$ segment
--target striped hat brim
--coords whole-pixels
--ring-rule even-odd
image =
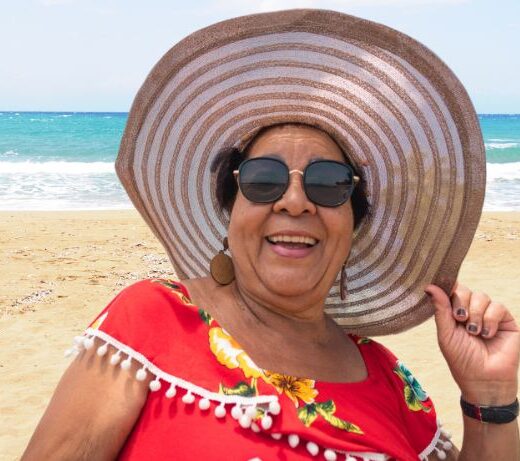
[[[116,163],[117,172],[132,201],[165,248],[180,278],[207,276],[210,260],[222,247],[222,240],[227,232],[227,216],[218,209],[209,166],[220,148],[239,145],[263,127],[279,123],[296,122],[317,126],[332,136],[360,171],[366,182],[371,211],[355,234],[347,268],[348,296],[344,302],[339,297],[339,275],[326,301],[326,310],[343,328],[360,334],[375,335],[399,332],[421,322],[433,314],[433,308],[422,288],[433,282],[449,293],[471,242],[481,214],[485,187],[485,153],[478,118],[464,87],[447,66],[427,48],[411,38],[388,27],[337,12],[320,10],[293,10],[234,18],[195,32],[171,48],[155,66],[136,96],[131,110]]]

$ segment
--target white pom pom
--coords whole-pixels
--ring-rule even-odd
[[[327,461],[335,461],[337,460],[337,456],[336,452],[330,449],[326,449],[324,452],[324,456]]]
[[[70,348],[65,351],[64,356],[67,358],[71,356],[75,353],[75,349],[74,348]]]
[[[448,451],[452,449],[453,448],[453,444],[449,441],[444,441],[442,445],[443,449]]]
[[[232,408],[231,412],[231,416],[235,419],[237,420],[243,415],[241,407],[237,404]]]
[[[116,365],[120,362],[121,358],[119,350],[118,352],[111,355],[110,361],[111,365]]]
[[[73,340],[75,345],[79,347],[81,347],[83,346],[83,342],[84,338],[83,336],[75,336]]]
[[[160,382],[158,377],[156,377],[155,380],[154,380],[149,383],[149,387],[152,392],[154,392],[158,391],[161,387],[161,382]]]
[[[255,423],[257,422],[252,422],[250,427],[253,432],[257,433],[261,431],[260,427]]]
[[[257,411],[257,410],[256,406],[250,406],[245,409],[244,414],[248,415],[252,419],[256,417]]]
[[[347,455],[346,461],[355,461],[357,460],[353,457],[349,455]]]
[[[121,362],[121,365],[120,365],[123,370],[129,370],[131,366],[131,359],[129,355],[125,360]]]
[[[273,418],[268,415],[266,415],[262,417],[261,421],[261,425],[264,430],[269,430],[272,426],[273,420],[271,419]]]
[[[449,432],[443,428],[441,428],[441,433],[445,438],[450,439],[451,439],[452,436],[450,432]]]
[[[176,388],[174,384],[171,384],[171,385],[167,391],[166,390],[165,396],[169,399],[173,398],[176,394]]]
[[[276,440],[280,440],[282,438],[282,434],[280,433],[273,433],[272,432],[271,437]]]
[[[274,415],[278,415],[280,413],[281,409],[280,405],[278,401],[273,401],[269,403],[269,412]]]
[[[289,445],[293,448],[296,448],[298,445],[300,440],[298,435],[294,434],[292,434],[288,436],[288,441]]]
[[[215,409],[214,413],[217,418],[221,418],[225,417],[226,413],[226,410],[224,405],[222,404],[218,406]]]
[[[83,345],[87,350],[92,348],[94,345],[94,339],[90,337],[85,337],[83,340]]]
[[[313,442],[308,442],[306,445],[307,450],[312,456],[316,456],[319,452],[319,448],[317,444]]]
[[[206,398],[201,398],[199,402],[199,408],[202,410],[208,410],[210,406],[210,401]]]
[[[139,381],[143,381],[146,379],[147,375],[145,368],[144,367],[140,369],[136,372],[136,379]]]
[[[245,414],[243,414],[239,419],[239,423],[241,427],[245,429],[250,427],[252,421],[251,417]]]
[[[445,460],[447,456],[446,457],[446,453],[442,450],[437,449],[437,457],[442,460]]]
[[[186,404],[192,404],[195,400],[195,396],[190,392],[189,392],[184,395],[183,394],[182,401]]]
[[[103,356],[107,354],[108,348],[107,343],[105,343],[105,344],[99,347],[98,347],[97,351],[97,355],[99,356]]]

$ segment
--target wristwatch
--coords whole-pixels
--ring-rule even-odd
[[[519,402],[517,398],[512,404],[501,406],[493,406],[475,405],[465,401],[461,396],[460,403],[462,410],[465,415],[485,423],[502,424],[508,423],[516,419],[519,414]]]

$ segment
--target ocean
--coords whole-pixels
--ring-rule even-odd
[[[114,170],[114,162],[127,118],[127,113],[37,112],[0,112],[0,210],[82,210],[105,209],[129,209],[133,207],[119,183]],[[485,143],[487,163],[487,184],[484,209],[488,211],[520,211],[520,115],[483,114],[479,116]]]

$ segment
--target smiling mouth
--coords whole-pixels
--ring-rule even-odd
[[[310,248],[314,246],[318,243],[318,240],[311,237],[304,236],[286,235],[275,235],[271,236],[267,236],[266,241],[273,245],[281,246],[289,249],[293,249]]]

